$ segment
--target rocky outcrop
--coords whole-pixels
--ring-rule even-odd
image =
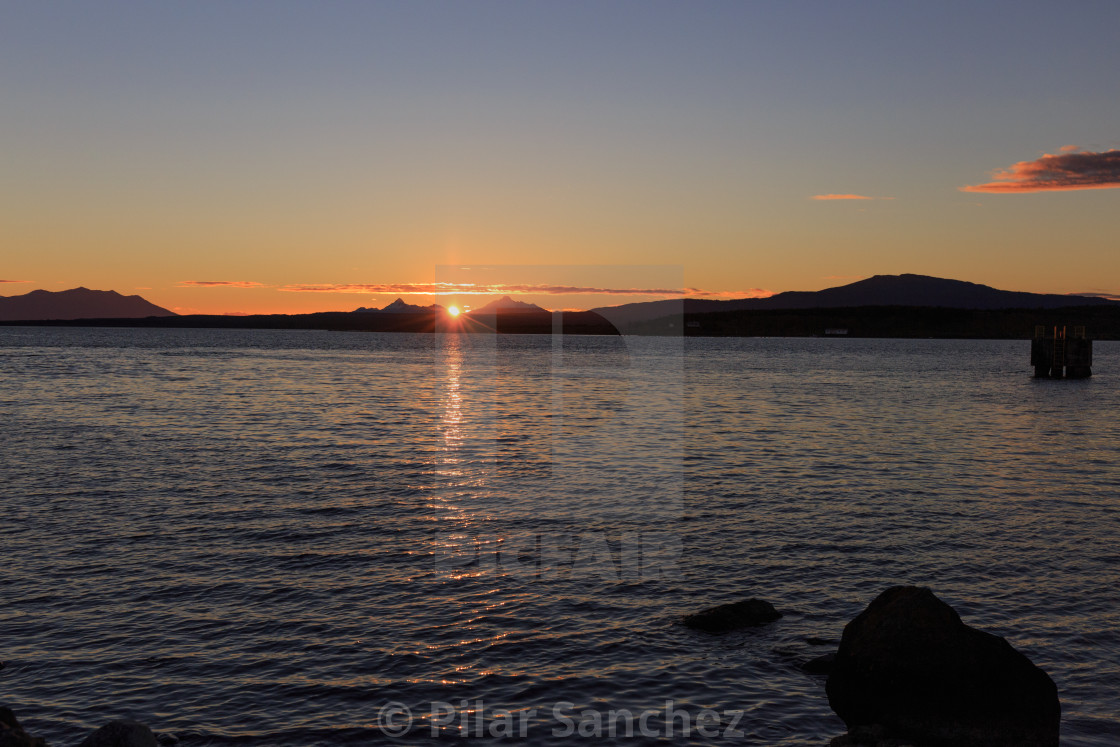
[[[94,732],[80,743],[79,747],[158,747],[157,739],[151,730],[144,724],[131,720],[126,719],[113,721]]]
[[[15,715],[9,708],[0,707],[0,747],[47,747],[45,740],[41,738],[32,737],[23,729]]]
[[[810,674],[821,675],[830,674],[835,664],[836,653],[829,653],[814,658],[804,662],[801,666],[802,671]]]
[[[873,733],[884,738],[869,742],[964,747],[1057,747],[1061,706],[1052,679],[1001,637],[966,626],[953,608],[936,597],[928,588],[901,586],[886,590],[846,626],[826,687],[831,707],[849,727],[848,744],[869,743],[864,737]]]
[[[159,742],[151,730],[144,724],[126,719],[113,721],[95,731],[84,739],[78,747],[159,747]],[[21,726],[14,713],[6,707],[0,707],[0,747],[49,747],[43,738],[29,736]]]
[[[782,615],[767,601],[752,598],[738,602],[713,607],[685,617],[683,622],[687,627],[711,633],[720,633],[744,627],[758,626],[779,619]]]

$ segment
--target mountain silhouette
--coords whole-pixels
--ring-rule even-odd
[[[361,307],[355,310],[355,313],[428,313],[443,310],[443,307],[437,304],[426,306],[413,305],[405,302],[402,298],[398,298],[383,308],[379,309],[375,308]]]
[[[155,305],[137,295],[124,296],[114,291],[91,290],[83,287],[55,292],[43,290],[36,290],[20,296],[0,297],[0,321],[70,320],[79,319],[142,318],[156,316],[177,316],[174,312]]]
[[[1001,290],[977,283],[913,274],[878,275],[845,285],[812,292],[796,291],[783,292],[766,298],[752,298],[723,301],[702,299],[682,299],[636,303],[592,309],[618,326],[685,313],[690,314],[746,310],[778,310],[875,306],[901,306],[983,310],[1008,309],[1051,309],[1076,306],[1109,305],[1119,303],[1109,299],[1089,296],[1033,293]]]
[[[474,314],[489,314],[511,312],[547,312],[547,310],[532,303],[517,301],[508,296],[504,296],[501,298],[493,301],[478,309],[474,309],[469,313]]]

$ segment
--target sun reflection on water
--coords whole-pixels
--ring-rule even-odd
[[[443,411],[439,426],[443,439],[443,451],[441,463],[445,465],[457,465],[461,461],[456,453],[461,446],[463,441],[462,426],[462,373],[463,353],[458,335],[447,335],[444,341],[445,347],[443,357]],[[445,470],[439,470],[437,474],[457,476],[461,473],[457,470]]]

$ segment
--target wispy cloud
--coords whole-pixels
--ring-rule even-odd
[[[497,286],[484,286],[460,283],[351,283],[341,284],[333,283],[331,284],[292,284],[280,286],[277,290],[287,292],[340,293],[374,294],[419,295],[445,295],[471,293],[492,293],[488,288]],[[506,293],[516,293],[511,290]]]
[[[1079,292],[1066,294],[1071,296],[1092,297],[1096,297],[1120,301],[1120,293],[1101,291],[1089,291],[1087,292]]]
[[[1113,188],[1120,187],[1120,150],[1114,149],[1101,152],[1086,151],[1075,146],[1062,146],[1060,154],[1045,154],[1036,160],[1019,162],[1010,167],[992,172],[993,181],[983,184],[960,187],[960,191],[979,193],[1022,193]]]
[[[893,197],[878,197],[853,194],[822,194],[820,195],[813,195],[810,199],[827,201],[836,200],[893,200]]]
[[[339,293],[440,296],[445,295],[608,295],[631,296],[718,297],[730,297],[737,298],[770,296],[773,292],[763,289],[750,289],[746,291],[707,291],[695,288],[621,288],[536,284],[479,284],[438,282],[434,283],[412,283],[298,284],[281,286],[277,290],[289,292]]]
[[[730,291],[706,291],[699,289],[690,288],[685,290],[684,296],[691,298],[733,299],[754,298],[764,298],[772,296],[776,293],[770,289],[752,288],[744,290]]]
[[[182,281],[177,287],[228,287],[243,288],[268,287],[264,284],[252,281],[207,281],[190,280]]]
[[[0,283],[13,283],[11,284],[27,283],[32,282],[27,280],[0,280]]]

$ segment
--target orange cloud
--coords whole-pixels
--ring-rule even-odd
[[[984,184],[960,187],[959,191],[985,193],[1022,193],[1113,188],[1120,187],[1120,150],[1112,149],[1102,152],[1080,150],[1075,146],[1062,146],[1060,154],[1045,154],[1036,160],[1019,162],[1008,168],[992,172],[993,181]]]
[[[495,286],[482,286],[466,283],[444,283],[372,283],[322,284],[290,284],[279,287],[278,291],[291,292],[339,293],[418,295],[445,295],[469,293],[492,293],[487,289]],[[517,292],[512,290],[507,293]]]
[[[817,200],[868,200],[879,199],[874,197],[852,194],[824,194],[822,195],[816,195],[812,196],[812,199]]]
[[[12,283],[16,284],[23,283],[28,283],[32,281],[22,280],[0,280],[0,283]]]
[[[684,291],[687,298],[727,298],[732,299],[755,298],[765,298],[776,294],[774,291],[766,289],[752,288],[746,290],[732,291],[704,291],[700,289],[691,288]]]
[[[233,287],[240,288],[267,287],[261,283],[250,281],[182,281],[177,287]]]
[[[433,283],[334,284],[297,284],[281,286],[278,290],[290,292],[345,293],[401,295],[462,295],[466,294],[485,295],[592,295],[723,297],[737,298],[770,296],[773,292],[762,289],[751,289],[747,291],[706,291],[694,288],[618,288],[531,284],[480,284],[439,282]]]

